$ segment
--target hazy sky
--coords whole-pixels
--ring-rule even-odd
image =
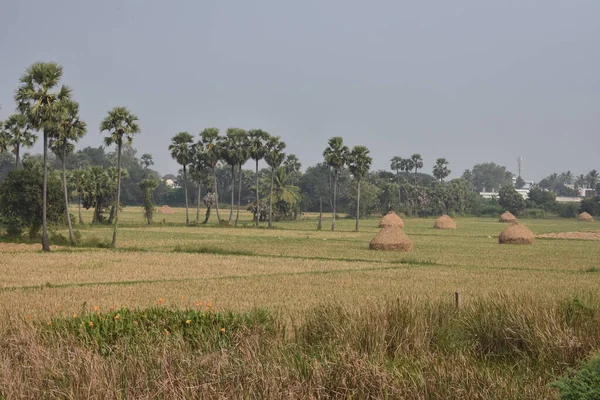
[[[286,140],[288,151],[297,154],[305,167],[321,161],[328,137],[343,136],[348,145],[366,144],[372,151],[374,169],[389,169],[389,158],[419,152],[425,159],[425,171],[430,173],[435,157],[448,157],[454,177],[478,162],[495,161],[515,172],[517,156],[524,156],[524,178],[537,180],[552,172],[570,170],[579,175],[600,166],[600,1],[555,0],[351,1],[346,0],[308,1],[159,1],[3,0],[0,9],[0,121],[14,111],[13,93],[25,68],[34,61],[56,61],[65,67],[63,83],[70,85],[89,129],[80,146],[100,146],[99,123],[109,108],[124,104],[139,116],[143,133],[134,141],[139,153],[153,153],[159,172],[176,172],[177,166],[166,151],[171,137],[183,129],[195,135],[206,127],[261,128]]]

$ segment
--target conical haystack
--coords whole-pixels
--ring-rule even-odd
[[[379,225],[380,228],[391,227],[396,227],[402,229],[403,229],[404,225],[404,223],[402,219],[396,213],[392,211],[389,211],[385,216],[381,218]]]
[[[499,222],[517,222],[517,218],[511,213],[509,211],[505,211],[499,218]]]
[[[442,215],[441,217],[437,219],[434,223],[434,228],[439,229],[456,229],[456,223],[447,215]]]
[[[401,251],[408,252],[412,251],[413,246],[412,242],[404,232],[397,227],[385,227],[370,241],[369,248],[372,250],[382,250]]]
[[[499,238],[499,244],[532,244],[534,241],[534,234],[527,227],[523,225],[518,222],[516,222],[506,228],[500,233]]]
[[[587,222],[592,222],[594,221],[593,216],[586,212],[583,212],[579,215],[578,220],[578,221]]]
[[[174,214],[175,212],[174,210],[167,205],[162,205],[158,210],[159,213],[162,214]]]

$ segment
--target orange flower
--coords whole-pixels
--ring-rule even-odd
[[[220,332],[221,330],[221,333],[225,333],[226,329],[225,331],[225,328],[221,328]]]
[[[185,322],[187,322],[185,323],[189,325],[191,322],[190,318],[189,320],[188,318]]]
[[[157,304],[159,304],[159,305],[163,303],[163,299],[161,298],[159,298]]]
[[[99,307],[98,306],[94,306],[93,309],[95,311],[99,311]]]
[[[118,314],[116,314],[114,318],[116,320],[120,319],[120,315]]]
[[[93,325],[95,324],[91,321],[87,324],[91,327],[95,326]]]

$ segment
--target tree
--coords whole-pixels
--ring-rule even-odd
[[[48,155],[48,144],[49,136],[55,128],[56,122],[61,111],[60,103],[70,98],[71,90],[63,84],[57,91],[53,91],[58,85],[63,73],[63,67],[53,62],[46,63],[42,62],[37,62],[29,66],[20,80],[21,84],[17,90],[15,98],[19,112],[26,116],[31,127],[35,130],[43,132],[43,164],[42,207],[42,251],[50,251],[47,229],[47,191],[48,169],[47,161]]]
[[[209,177],[210,173],[208,164],[205,156],[203,152],[203,147],[200,141],[193,146],[191,162],[189,169],[191,179],[197,186],[197,200],[196,223],[199,223],[200,215],[200,204],[202,200],[201,191],[203,185],[208,186],[210,182]]]
[[[416,153],[411,156],[411,159],[415,173],[415,184],[417,181],[417,171],[423,167],[423,160],[420,154]]]
[[[268,133],[260,129],[253,129],[248,132],[249,144],[249,150],[250,158],[254,160],[256,164],[256,204],[257,210],[255,217],[256,226],[259,226],[260,216],[260,209],[259,186],[259,170],[258,165],[260,160],[264,158],[266,150],[265,145],[269,137]]]
[[[151,225],[153,220],[154,204],[152,198],[152,193],[158,185],[158,180],[151,178],[147,178],[149,179],[144,179],[139,183],[140,189],[144,190],[145,198],[143,209],[143,215],[146,220],[148,225]]]
[[[575,185],[579,188],[585,188],[587,184],[587,178],[585,175],[581,174],[575,179]]]
[[[504,185],[512,184],[512,174],[503,166],[498,165],[492,162],[477,164],[472,168],[471,175],[471,182],[477,192],[488,191],[496,191]]]
[[[190,163],[193,156],[193,136],[187,132],[180,132],[173,137],[170,145],[169,146],[169,150],[172,158],[176,160],[182,167],[183,171],[186,214],[186,225],[189,225],[189,215],[188,208],[189,210],[187,183],[187,168]]]
[[[519,214],[525,209],[526,203],[524,199],[515,189],[512,185],[504,185],[499,192],[499,203],[504,209],[509,211],[515,215]]]
[[[451,170],[448,169],[449,162],[444,158],[437,158],[435,166],[434,164],[433,173],[434,176],[441,184],[445,178],[450,175],[451,171]]]
[[[394,156],[390,161],[391,162],[390,167],[392,170],[396,171],[396,175],[398,188],[398,205],[402,204],[401,203],[401,198],[400,177],[400,171],[403,171],[404,167],[402,158],[398,156]]]
[[[246,135],[246,131],[240,128],[227,128],[226,135],[221,142],[223,160],[231,167],[231,204],[229,218],[229,223],[230,225],[233,219],[235,183],[235,168],[239,167],[241,171],[241,164],[247,160],[246,155],[246,150],[244,140]],[[237,193],[241,192],[241,172],[240,174],[239,182],[240,184],[240,188]],[[239,216],[239,207],[238,209],[238,218]]]
[[[221,158],[221,150],[219,144],[219,128],[205,128],[200,134],[204,156],[212,171],[213,177],[214,199],[218,222],[220,225],[221,221],[219,207],[218,185],[216,175],[216,168],[217,164]]]
[[[519,175],[516,179],[515,184],[515,188],[518,189],[522,189],[525,185],[526,184],[522,177],[520,176]]]
[[[53,151],[62,162],[62,175],[66,217],[69,233],[70,241],[72,245],[76,245],[76,241],[72,225],[69,209],[69,201],[67,175],[65,162],[68,154],[72,153],[74,149],[74,142],[76,142],[85,135],[87,130],[86,123],[79,119],[79,104],[73,101],[62,101],[62,112],[60,116],[51,140],[50,145]]]
[[[237,143],[236,150],[237,153],[236,158],[238,165],[239,178],[238,179],[238,206],[236,214],[235,225],[237,227],[239,219],[239,215],[241,206],[241,197],[242,187],[243,173],[242,166],[250,159],[249,142],[248,133],[244,130],[238,128],[235,134]]]
[[[333,220],[331,230],[335,230],[336,224],[337,189],[339,173],[347,163],[347,155],[349,151],[348,147],[343,144],[343,137],[331,137],[328,142],[328,147],[325,149],[323,154],[325,162],[333,172],[334,176],[333,189],[333,205],[332,203]]]
[[[37,139],[37,135],[30,131],[27,116],[20,114],[12,114],[4,123],[4,127],[6,146],[8,147],[12,147],[12,151],[16,158],[15,165],[15,169],[18,169],[20,161],[20,151],[22,147],[31,148]]]
[[[293,219],[297,214],[297,205],[300,199],[300,191],[298,187],[287,183],[291,179],[291,175],[286,167],[278,167],[275,172],[274,176],[273,199],[273,204],[275,204],[277,212],[276,220],[285,219]]]
[[[106,146],[110,146],[116,143],[117,149],[117,186],[114,221],[114,228],[111,246],[116,249],[118,225],[118,212],[120,205],[121,177],[121,152],[124,143],[131,144],[133,140],[134,135],[140,133],[140,128],[137,122],[139,120],[137,116],[132,113],[125,107],[116,107],[109,111],[107,117],[100,123],[100,132],[108,131],[109,136],[105,137],[104,142]]]
[[[144,169],[148,170],[150,166],[154,165],[153,157],[152,155],[148,153],[144,153],[141,158],[140,160],[142,165],[144,168]]]
[[[593,169],[586,175],[588,186],[591,188],[595,188],[600,179],[600,175],[598,171],[594,169]]]
[[[77,169],[72,171],[71,172],[71,182],[73,189],[74,193],[78,199],[78,221],[80,225],[84,224],[82,216],[82,211],[81,209],[82,205],[82,201],[86,188],[87,182],[87,178],[86,171],[82,169]]]
[[[273,198],[273,192],[274,178],[275,170],[280,167],[285,159],[285,154],[283,151],[287,145],[277,136],[270,136],[266,144],[265,160],[267,164],[271,167],[271,180],[269,204],[269,216],[268,227],[272,229],[272,220]]]
[[[412,171],[415,167],[415,162],[410,158],[406,158],[408,159],[401,159],[400,164],[400,170],[407,173]]]
[[[348,166],[350,173],[354,176],[356,183],[357,196],[356,199],[356,216],[355,231],[358,232],[359,228],[360,206],[360,185],[361,181],[368,173],[373,159],[369,155],[369,149],[364,146],[355,146],[348,155]]]
[[[574,183],[575,178],[574,174],[570,171],[568,171],[561,173],[559,176],[559,178],[563,185],[569,184],[569,185]]]
[[[298,158],[295,154],[289,154],[284,162],[284,166],[288,175],[290,175],[291,182],[293,186],[296,186],[296,182],[300,173],[300,168],[301,170],[302,165]]]

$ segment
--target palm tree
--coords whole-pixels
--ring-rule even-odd
[[[82,212],[81,205],[84,194],[86,189],[87,181],[87,175],[85,170],[81,169],[76,169],[71,172],[71,182],[74,192],[78,199],[78,220],[80,225],[84,224],[82,216]]]
[[[233,219],[235,182],[235,168],[240,166],[245,156],[246,149],[244,146],[243,139],[246,135],[246,131],[240,128],[228,128],[226,132],[225,138],[221,141],[222,155],[223,160],[231,167],[231,174],[232,178],[231,187],[231,203],[229,219],[229,223],[230,225]],[[240,176],[240,186],[241,184],[241,174]],[[239,214],[239,207],[238,209],[238,216]]]
[[[152,155],[148,153],[144,153],[141,157],[140,161],[144,169],[148,170],[150,166],[154,165],[153,157]]]
[[[221,221],[219,210],[219,206],[218,185],[216,177],[216,168],[217,164],[221,158],[221,149],[219,145],[219,128],[205,128],[200,134],[204,153],[206,160],[212,171],[213,177],[213,184],[215,199],[215,206],[219,225]]]
[[[346,164],[347,160],[347,155],[349,151],[348,147],[343,144],[343,137],[331,137],[328,142],[328,147],[325,149],[323,154],[325,162],[334,173],[333,196],[333,202],[332,206],[333,216],[333,220],[331,230],[335,230],[336,222],[337,189],[339,172],[341,171]]]
[[[121,154],[123,143],[131,144],[134,135],[140,133],[140,128],[137,122],[139,120],[137,116],[132,113],[125,107],[116,107],[109,111],[107,117],[100,123],[100,132],[108,131],[109,135],[104,140],[105,145],[109,146],[113,144],[117,144],[117,190],[113,237],[111,247],[116,248],[118,224],[118,212],[120,205],[121,175]]]
[[[600,175],[597,170],[593,169],[586,176],[588,184],[590,188],[595,189],[596,186],[600,178]]]
[[[568,184],[573,184],[575,178],[573,173],[571,171],[567,171],[562,173],[561,173],[559,177],[563,185]]]
[[[355,231],[358,232],[359,228],[360,202],[360,183],[369,171],[373,159],[369,155],[369,149],[364,146],[355,146],[349,154],[348,157],[348,166],[351,173],[354,177],[356,181],[357,187],[356,221],[355,226]]]
[[[446,177],[451,174],[451,170],[448,169],[449,162],[444,158],[437,158],[435,166],[434,164],[433,173],[434,177],[440,181],[441,184]]]
[[[401,203],[401,197],[400,176],[400,171],[403,170],[403,163],[402,165],[403,160],[402,158],[398,156],[394,156],[390,161],[391,162],[390,167],[391,169],[396,171],[396,175],[398,188],[398,205],[402,204]]]
[[[237,134],[237,145],[236,149],[237,153],[238,169],[239,174],[238,183],[238,206],[236,214],[235,225],[237,228],[238,223],[241,205],[241,193],[242,187],[243,173],[242,166],[248,161],[250,157],[249,144],[249,140],[248,135],[246,131],[240,129]]]
[[[43,132],[43,184],[42,197],[43,201],[42,214],[42,251],[50,251],[47,229],[47,181],[48,171],[47,164],[49,135],[55,128],[56,122],[61,109],[60,102],[69,99],[71,90],[63,84],[57,92],[52,90],[58,86],[63,73],[63,67],[53,62],[46,63],[42,62],[36,62],[29,67],[20,79],[21,84],[17,90],[15,98],[19,112],[26,116],[32,129]]]
[[[22,147],[31,148],[37,139],[37,135],[30,131],[27,117],[22,114],[12,114],[4,123],[4,127],[6,138],[6,142],[7,146],[11,146],[16,159],[15,164],[15,169],[18,169],[20,160],[20,150]]]
[[[7,131],[4,130],[4,122],[0,121],[0,154],[6,152],[8,149],[9,136]]]
[[[203,152],[203,147],[201,142],[197,142],[192,149],[192,156],[189,171],[192,181],[197,184],[197,200],[196,223],[199,223],[200,217],[200,206],[202,199],[201,193],[202,185],[208,182],[207,178],[209,174],[209,167],[207,163],[206,158]]]
[[[578,188],[583,188],[585,187],[587,183],[587,179],[585,175],[581,174],[575,179],[575,184],[576,184]]]
[[[282,153],[286,146],[285,142],[281,141],[280,137],[276,136],[270,136],[266,144],[266,148],[265,159],[266,163],[271,167],[271,185],[270,189],[269,212],[269,216],[268,227],[272,229],[272,219],[274,174],[276,169],[280,167],[285,159],[285,153]]]
[[[249,144],[249,148],[248,148],[251,159],[255,160],[256,166],[256,210],[257,210],[255,218],[256,218],[256,226],[259,226],[260,216],[260,209],[259,186],[259,170],[258,165],[260,160],[264,158],[266,150],[265,148],[265,144],[269,137],[268,133],[259,129],[253,129],[248,132]]]
[[[189,206],[188,200],[187,179],[187,167],[190,163],[193,155],[193,136],[187,132],[180,132],[173,137],[170,145],[169,146],[169,150],[172,158],[176,160],[182,167],[183,171],[186,214],[186,225],[189,225],[189,214],[188,210]]]
[[[295,154],[289,154],[286,159],[284,163],[284,167],[285,167],[288,174],[291,178],[292,182],[291,182],[293,186],[296,186],[296,179],[301,170],[302,165],[298,158]]]
[[[423,167],[423,160],[420,154],[416,153],[411,156],[412,166],[414,168],[415,174],[415,184],[417,181],[417,171]]]
[[[76,142],[85,135],[87,130],[86,123],[79,119],[79,103],[72,101],[64,101],[62,104],[63,109],[50,145],[53,151],[62,162],[62,172],[63,188],[67,223],[69,231],[70,241],[72,245],[76,245],[76,241],[73,230],[70,216],[66,166],[65,164],[67,155],[73,152],[75,145],[71,142]]]
[[[158,185],[158,181],[153,178],[147,178],[140,181],[139,185],[140,189],[144,191],[144,208],[143,206],[144,214],[148,225],[152,224],[154,209],[154,205],[152,199],[152,193]]]

